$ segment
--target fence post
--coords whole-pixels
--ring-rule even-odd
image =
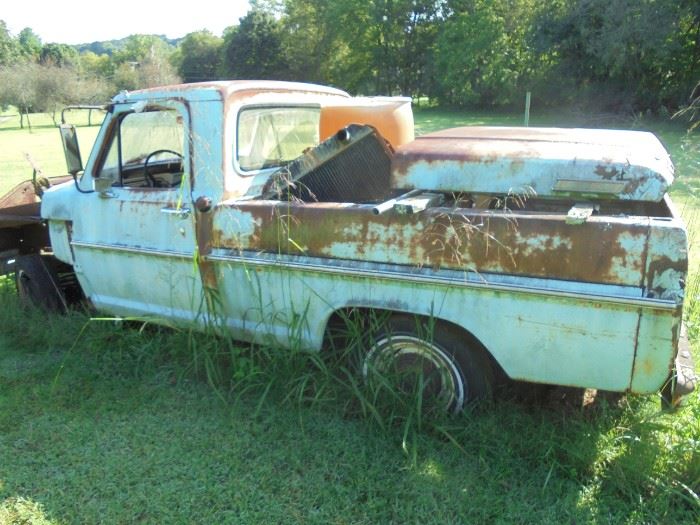
[[[525,107],[524,126],[527,127],[529,126],[530,111],[531,97],[531,93],[529,90],[526,94]]]

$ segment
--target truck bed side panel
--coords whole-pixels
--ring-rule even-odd
[[[387,309],[431,316],[451,322],[469,331],[487,347],[510,377],[547,383],[594,387],[620,391],[629,389],[640,310],[639,306],[563,294],[544,295],[533,289],[479,285],[441,280],[437,272],[408,275],[402,267],[361,263],[347,263],[337,272],[320,260],[282,256],[265,257],[261,254],[216,249],[210,257],[216,262],[222,312],[236,336],[252,341],[281,344],[288,347],[319,348],[326,321],[333,311],[350,306]]]
[[[258,250],[270,253],[282,253],[362,261],[389,262],[417,267],[425,266],[583,282],[643,287],[650,219],[643,217],[592,217],[584,224],[566,224],[566,215],[471,209],[434,208],[416,215],[372,214],[371,206],[333,203],[317,203],[298,205],[268,201],[257,201],[220,206],[214,218],[213,246],[218,248]]]
[[[541,382],[619,390],[629,389],[637,344],[643,349],[643,359],[666,359],[674,346],[659,335],[640,342],[639,329],[656,332],[674,323],[675,302],[645,298],[645,274],[648,253],[649,219],[642,217],[592,217],[586,224],[568,225],[563,215],[481,210],[431,209],[417,216],[372,215],[370,206],[332,203],[294,204],[261,201],[220,206],[214,213],[211,259],[216,261],[217,277],[226,314],[237,334],[254,341],[259,333],[272,333],[282,344],[319,347],[325,320],[335,309],[351,306],[371,307],[433,315],[456,324],[477,336],[511,377]],[[638,387],[659,389],[665,378],[649,374]],[[446,284],[432,278],[442,272],[458,275]],[[340,264],[339,272],[316,269]],[[639,320],[651,314],[655,327]]]

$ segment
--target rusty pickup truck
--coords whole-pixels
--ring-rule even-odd
[[[421,370],[433,400],[453,412],[469,401],[489,395],[496,377],[624,392],[661,393],[672,403],[693,390],[695,377],[682,317],[688,254],[687,231],[667,193],[674,171],[667,152],[652,133],[580,129],[471,127],[448,129],[415,138],[410,100],[396,97],[355,98],[337,89],[300,83],[234,81],[165,87],[117,95],[110,104],[88,161],[83,166],[73,126],[60,126],[72,180],[45,190],[39,202],[28,183],[6,197],[0,211],[0,246],[6,271],[14,271],[19,295],[56,311],[82,297],[97,309],[119,316],[137,316],[199,326],[214,323],[244,341],[321,351],[329,328],[342,320],[381,315],[381,327],[369,331],[359,372]]]

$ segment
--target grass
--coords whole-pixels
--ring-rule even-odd
[[[124,322],[98,321],[79,311],[57,318],[20,307],[10,279],[0,278],[0,523],[562,523],[691,523],[700,521],[700,399],[695,394],[684,409],[672,414],[661,412],[656,396],[601,397],[581,408],[579,393],[560,389],[539,405],[503,399],[476,407],[459,417],[418,423],[410,405],[387,406],[376,415],[361,398],[342,365],[301,353],[279,353],[271,349],[242,347],[227,339]],[[686,313],[696,349],[700,335],[700,279],[696,273],[688,288],[689,301]],[[458,124],[459,117],[430,109],[418,113],[419,130]],[[0,154],[7,155],[6,136],[22,147],[28,131],[0,131]],[[697,200],[684,189],[677,195],[687,200],[686,212],[698,232]],[[59,143],[56,129],[35,128],[35,132]],[[207,382],[213,365],[219,373],[213,388]],[[669,137],[683,145],[683,132],[670,130]],[[465,116],[465,122],[509,123]],[[679,162],[681,177],[696,177],[687,167]]]

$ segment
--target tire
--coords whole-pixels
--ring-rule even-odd
[[[455,414],[459,412],[470,402],[491,397],[494,375],[490,360],[485,351],[464,332],[453,326],[412,316],[394,315],[383,323],[382,327],[373,337],[373,342],[362,363],[362,373],[366,382],[370,385],[388,381],[403,394],[414,395],[421,389],[422,405],[425,409]]]
[[[21,302],[26,305],[32,305],[49,313],[65,313],[67,309],[67,302],[59,284],[58,274],[48,258],[37,254],[31,254],[18,257],[15,263],[15,282],[18,295]]]

